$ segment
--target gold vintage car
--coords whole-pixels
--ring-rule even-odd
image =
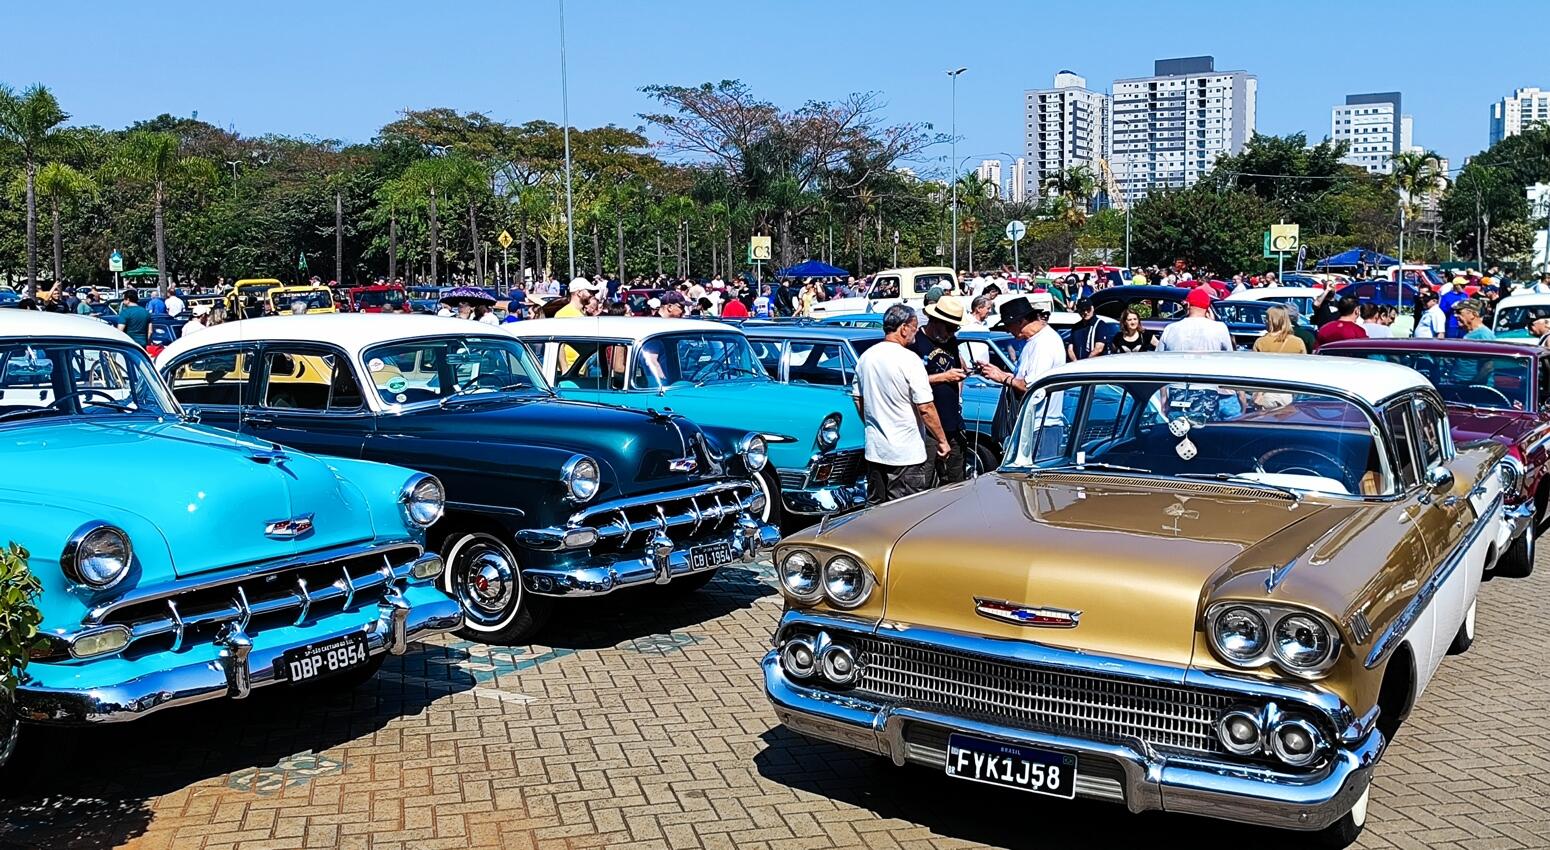
[[[1308,842],[1344,847],[1364,825],[1372,770],[1446,653],[1465,651],[1473,639],[1476,589],[1495,549],[1502,506],[1502,449],[1491,444],[1452,445],[1441,398],[1419,373],[1392,364],[1243,353],[1099,357],[1055,370],[1033,386],[999,471],[830,521],[781,541],[774,564],[788,606],[762,667],[778,719],[794,731],[970,780],[1062,798],[1087,797],[1120,802],[1133,811],[1162,809],[1316,833]]]

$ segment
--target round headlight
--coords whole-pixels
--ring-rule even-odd
[[[824,450],[829,450],[838,445],[841,436],[840,429],[842,418],[840,414],[834,413],[826,417],[821,424],[818,434],[818,444]]]
[[[817,601],[822,593],[819,564],[815,556],[806,550],[791,550],[782,557],[779,567],[780,578],[783,589],[790,595],[800,601],[809,602]]]
[[[1240,755],[1252,754],[1260,750],[1262,733],[1258,716],[1250,711],[1239,709],[1230,712],[1222,717],[1218,724],[1217,730],[1219,739],[1230,752]]]
[[[1521,464],[1514,458],[1509,456],[1504,458],[1498,463],[1497,467],[1501,480],[1504,495],[1510,498],[1518,491],[1521,485],[1523,472]]]
[[[1229,661],[1239,663],[1252,662],[1264,653],[1268,642],[1267,628],[1264,619],[1254,610],[1244,607],[1235,607],[1222,612],[1215,620],[1213,639],[1216,646]]]
[[[569,460],[563,469],[563,480],[569,498],[577,502],[586,502],[595,496],[600,486],[599,468],[593,459],[577,454]]]
[[[768,453],[767,444],[763,437],[755,434],[747,436],[742,444],[741,451],[744,462],[750,472],[757,472],[763,469],[768,461]]]
[[[437,478],[427,475],[418,475],[407,483],[403,491],[402,500],[405,518],[408,523],[416,527],[425,528],[429,527],[442,517],[445,507],[445,495],[443,487]]]
[[[1276,625],[1273,638],[1273,648],[1276,659],[1284,666],[1293,671],[1300,672],[1316,671],[1326,665],[1333,655],[1334,644],[1328,628],[1316,617],[1302,614],[1293,614],[1281,618]]]
[[[122,529],[103,523],[90,523],[77,531],[68,542],[61,559],[61,566],[71,580],[101,590],[117,584],[127,574],[133,555],[130,540]]]
[[[867,569],[854,559],[847,556],[837,556],[828,561],[823,570],[824,591],[830,602],[840,608],[853,608],[863,603],[869,595],[872,583],[871,575]]]
[[[1317,758],[1321,744],[1321,737],[1316,728],[1307,721],[1296,717],[1279,723],[1271,733],[1272,748],[1276,756],[1284,762],[1293,766],[1306,766]]]

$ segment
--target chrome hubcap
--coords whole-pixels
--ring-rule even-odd
[[[496,621],[508,611],[518,591],[515,568],[505,553],[487,543],[476,541],[467,545],[460,558],[461,563],[457,569],[459,599],[468,615],[482,622]]]

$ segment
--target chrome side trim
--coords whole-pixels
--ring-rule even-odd
[[[1466,555],[1485,528],[1497,519],[1497,514],[1503,502],[1503,495],[1498,493],[1486,510],[1481,513],[1447,559],[1419,589],[1401,613],[1384,631],[1365,660],[1365,666],[1370,669],[1382,663],[1401,642],[1430,601],[1463,562]]]
[[[521,518],[527,514],[519,508],[507,506],[495,506],[469,502],[447,501],[446,510],[456,510],[469,512],[502,515],[508,515]]]

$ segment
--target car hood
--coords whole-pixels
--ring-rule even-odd
[[[214,429],[169,421],[134,419],[94,421],[77,419],[65,425],[22,428],[7,436],[8,473],[24,477],[38,502],[74,506],[84,499],[142,516],[163,534],[175,575],[182,577],[369,540],[375,535],[372,518],[362,494],[343,482],[318,458],[288,450],[272,455],[272,445]],[[267,523],[306,516],[312,517],[312,530],[293,538],[267,536]]]
[[[1449,405],[1448,410],[1450,429],[1454,442],[1460,444],[1474,440],[1491,439],[1513,442],[1517,436],[1533,428],[1533,422],[1530,417],[1509,412]]]
[[[1205,486],[1184,491],[1112,478],[992,474],[968,482],[902,533],[887,560],[883,620],[1027,641],[1107,655],[1137,657],[1183,667],[1191,663],[1199,613],[1214,589],[1245,572],[1272,569],[1285,561],[1284,552],[1304,552],[1347,515],[1340,507]],[[987,617],[977,612],[977,598],[1021,606],[1080,612],[1075,628],[1037,628]]]

